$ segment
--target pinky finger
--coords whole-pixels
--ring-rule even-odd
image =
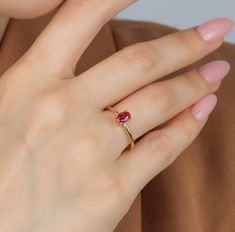
[[[149,133],[137,143],[135,149],[128,151],[121,155],[118,161],[120,173],[120,177],[124,186],[128,188],[126,192],[137,194],[143,189],[146,184],[174,161],[196,138],[207,121],[209,115],[214,108],[217,102],[217,97],[214,95],[209,95],[201,100],[196,104],[170,120],[166,126],[158,130]]]

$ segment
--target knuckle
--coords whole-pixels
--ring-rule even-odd
[[[156,55],[154,51],[154,49],[150,42],[140,42],[136,44],[123,49],[123,54],[125,58],[125,62],[136,65],[145,71],[148,70],[152,70],[156,65]]]
[[[81,148],[83,152],[84,150],[86,154],[93,154],[95,151],[96,153],[103,150],[105,142],[104,141],[103,137],[98,135],[99,134],[93,133],[88,133],[85,135],[83,134],[80,139],[80,143],[78,145],[80,150]]]
[[[98,138],[100,137],[95,135],[95,134],[88,133],[86,134],[75,134],[74,139],[72,139],[69,149],[70,157],[74,157],[73,161],[76,166],[80,171],[85,173],[89,173],[93,171],[94,167],[97,167],[97,165],[102,159],[101,160],[101,156],[103,153],[103,145],[102,146],[101,143],[101,139]],[[67,166],[68,168],[72,166],[71,165],[71,163],[68,164],[71,166]],[[102,142],[102,144],[104,144],[104,142]]]
[[[105,121],[101,118],[97,117],[95,122],[90,121],[90,124],[85,126],[86,127],[86,131],[81,133],[81,129],[74,133],[76,133],[75,139],[73,142],[72,150],[74,155],[79,154],[77,153],[86,154],[83,158],[86,164],[82,166],[90,167],[94,167],[94,163],[98,160],[100,160],[101,155],[103,157],[104,153],[107,153],[107,148],[108,146],[112,146],[113,142],[113,138],[110,133],[110,125]],[[77,141],[81,141],[78,144]]]
[[[172,162],[175,158],[173,143],[169,137],[169,136],[166,135],[162,133],[157,132],[157,134],[155,133],[152,134],[149,139],[149,147],[150,147],[153,160],[153,162],[157,163],[161,162],[162,164],[166,164],[166,165]]]
[[[63,105],[60,98],[55,95],[47,94],[41,94],[36,95],[30,99],[29,106],[27,109],[27,124],[26,139],[27,143],[33,145],[38,144],[38,141],[42,140],[46,137],[52,132],[59,131],[64,126],[65,118],[65,113]]]
[[[184,120],[186,121],[182,121],[181,125],[180,123],[181,129],[185,135],[185,137],[188,141],[192,141],[196,137],[198,130],[199,125],[197,121],[195,120]]]
[[[169,106],[173,106],[175,101],[176,101],[170,91],[167,91],[167,89],[163,84],[159,83],[153,83],[155,84],[150,84],[150,85],[145,88],[147,88],[148,98],[149,103],[156,107],[158,111],[161,110],[161,111],[168,110],[169,108]]]
[[[36,118],[40,118],[44,120],[46,122],[50,121],[51,123],[56,124],[62,122],[64,118],[65,114],[65,107],[63,102],[60,97],[55,94],[50,94],[43,94],[34,98],[32,102],[31,113],[32,114],[34,119]]]
[[[87,147],[89,146],[80,145],[82,146],[77,149],[77,153],[74,153],[75,158],[78,154],[84,154],[86,155],[81,155],[81,158],[78,160],[82,162],[79,162],[78,166],[80,170],[84,170],[86,172],[92,172],[93,168],[96,167],[99,162],[99,158],[101,158],[97,156],[99,155],[94,155],[95,152],[98,153],[98,149],[93,146],[94,147]],[[95,144],[93,143],[91,144],[93,145]],[[88,143],[90,144],[92,143]],[[93,148],[93,150],[91,149]]]
[[[175,33],[174,35],[177,42],[180,46],[185,48],[187,53],[191,54],[192,55],[198,54],[198,51],[199,47],[197,45],[197,40],[196,42],[194,34],[190,33],[192,32],[188,30],[187,31],[179,32]]]

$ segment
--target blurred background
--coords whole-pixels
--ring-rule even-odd
[[[138,1],[125,10],[119,14],[116,18],[121,19],[140,20],[145,21],[156,22],[167,25],[177,28],[182,29],[189,27],[194,26],[209,19],[219,17],[230,17],[235,23],[235,0],[138,0]],[[226,37],[226,41],[230,42],[235,43],[235,28],[231,34]]]

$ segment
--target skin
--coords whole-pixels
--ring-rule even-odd
[[[40,16],[49,12],[59,6],[63,1],[64,0],[49,0],[51,1],[45,0],[39,0],[41,1],[35,0],[23,0],[19,2],[19,3],[14,0],[1,0],[0,3],[0,14],[10,16],[8,17],[21,18],[32,18]]]
[[[0,40],[1,40],[5,30],[7,23],[8,25],[9,17],[24,19],[33,18],[38,17],[47,13],[53,10],[63,3],[63,0],[49,0],[51,1],[45,0],[39,0],[41,1],[35,0],[24,0],[20,1],[10,0],[1,0],[0,3]]]
[[[201,39],[194,27],[153,41],[141,43],[125,48],[79,76],[74,75],[75,65],[102,25],[119,11],[134,2],[130,0],[71,0],[64,3],[54,18],[26,54],[0,78],[0,152],[1,156],[0,169],[0,231],[19,231],[42,232],[53,231],[112,232],[128,210],[138,194],[148,182],[173,162],[184,149],[192,143],[207,121],[207,116],[202,120],[196,120],[191,110],[192,105],[199,104],[202,98],[216,91],[222,83],[208,84],[195,69],[185,75],[178,76],[170,80],[154,83],[162,77],[194,62],[218,48],[223,41],[223,37],[210,44]],[[128,145],[128,141],[122,128],[114,122],[114,117],[112,113],[103,109],[111,104],[119,111],[129,109],[136,117],[129,123],[135,139],[141,138],[133,150],[124,150]],[[169,123],[158,130],[149,131],[165,122]],[[159,53],[169,58],[160,62]],[[185,97],[184,93],[192,91],[193,95]],[[140,108],[148,113],[139,115]],[[114,66],[119,70],[114,72]]]

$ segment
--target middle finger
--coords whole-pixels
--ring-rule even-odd
[[[213,51],[220,46],[226,33],[232,28],[232,22],[228,19],[216,19],[196,28],[189,29],[185,31],[171,34],[159,39],[141,43],[130,46],[120,51],[109,58],[90,69],[75,79],[79,82],[84,84],[88,96],[98,96],[93,99],[94,105],[102,109],[110,105],[115,104],[133,92],[158,79],[190,64],[198,60],[207,54]]]

